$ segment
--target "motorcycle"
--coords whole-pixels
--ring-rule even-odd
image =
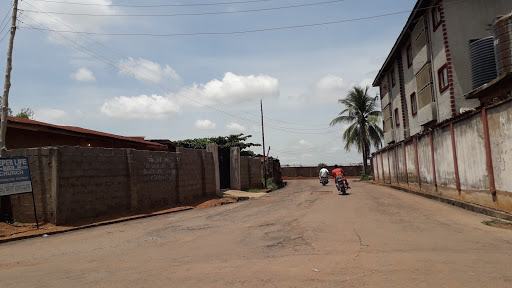
[[[348,188],[346,184],[346,178],[341,176],[338,176],[336,179],[336,185],[339,193],[337,194],[342,195],[347,195],[347,190]]]
[[[329,182],[328,177],[321,177],[320,182],[323,186],[327,186],[325,185]]]

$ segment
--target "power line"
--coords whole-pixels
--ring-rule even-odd
[[[41,29],[34,29],[62,43],[67,46],[71,47],[80,51],[103,62],[122,70],[136,78],[146,82],[159,88],[168,93],[174,93],[176,92],[159,83],[153,81],[133,71],[115,63],[111,60],[74,41],[58,33],[59,36],[74,44],[73,46],[55,37]],[[190,97],[184,96],[188,99],[199,104],[201,106],[209,108],[217,112],[222,113],[234,118],[254,124],[258,124],[258,121],[236,115],[232,113],[204,103]],[[303,132],[299,132],[291,130],[286,127],[282,127],[271,125],[267,125],[267,127],[280,131],[296,134],[312,135],[317,134],[328,134],[340,131],[324,132],[311,132],[307,133]],[[46,28],[46,26],[24,14],[23,16]],[[22,21],[20,22],[31,27],[36,28],[29,24]]]
[[[245,10],[229,11],[210,12],[196,13],[188,13],[166,14],[101,14],[79,13],[61,12],[45,11],[23,10],[24,12],[37,13],[41,13],[59,15],[84,16],[97,17],[168,17],[191,16],[199,16],[218,15],[229,14],[248,13],[263,12],[268,11],[289,9],[313,6],[336,3],[346,1],[344,0],[333,0],[329,1],[310,3],[277,7],[254,9]]]
[[[228,2],[206,3],[180,4],[170,4],[148,5],[136,5],[114,4],[98,4],[92,3],[70,2],[61,1],[43,0],[31,0],[34,1],[52,3],[65,4],[70,5],[93,6],[103,6],[114,7],[137,8],[148,8],[171,7],[186,7],[209,6],[232,5],[245,4],[269,2],[274,0],[258,0],[240,1]]]
[[[2,26],[10,13],[13,7],[13,4],[11,4],[11,6],[8,10],[1,23],[0,26]],[[2,30],[3,32],[3,29]]]
[[[160,34],[144,33],[104,33],[80,31],[58,30],[37,28],[33,27],[25,27],[21,26],[20,28],[26,29],[43,30],[60,33],[65,33],[80,34],[104,36],[131,36],[154,37],[166,37],[189,36],[225,35],[229,35],[244,34],[264,32],[273,31],[294,29],[330,25],[367,20],[392,16],[406,13],[410,13],[410,11],[400,11],[391,13],[377,15],[350,19],[326,22],[319,23],[298,25],[267,28],[241,31],[221,32],[207,32],[185,33]]]
[[[190,88],[170,79],[166,77],[163,77],[166,82],[176,85],[183,89],[188,90],[198,95],[203,96],[207,99],[218,103],[242,112],[246,114],[251,114],[255,116],[260,116],[250,112],[240,110],[233,106],[214,99],[210,99],[205,95],[199,91]],[[120,57],[129,60],[129,58],[114,50],[93,39],[92,39],[85,35],[80,35],[88,40],[97,44]],[[312,130],[319,134],[322,132],[318,128],[312,129],[275,126],[284,129],[304,131],[308,131]],[[265,119],[273,121],[278,122],[295,125],[306,126],[302,124],[276,120],[271,118],[265,117]],[[73,30],[75,30],[74,28],[54,17],[50,15],[45,13],[47,16]],[[27,15],[26,17],[44,26]],[[142,65],[143,68],[151,72],[153,71]],[[41,10],[34,6],[29,3],[26,3],[36,9]],[[327,131],[331,130],[330,127],[324,129]],[[335,133],[331,131],[325,133]],[[326,125],[320,125],[325,127]],[[320,126],[318,125],[312,125],[315,126]]]

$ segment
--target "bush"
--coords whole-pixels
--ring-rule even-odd
[[[274,182],[272,178],[268,178],[267,181],[267,189],[271,189],[273,191],[278,189],[279,188],[277,184]],[[265,181],[266,180],[262,179],[263,186],[265,185]]]

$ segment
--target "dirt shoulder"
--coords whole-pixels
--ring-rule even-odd
[[[77,230],[121,222],[177,212],[193,209],[199,209],[212,207],[237,202],[236,198],[224,197],[226,198],[212,199],[201,199],[189,205],[176,207],[150,212],[133,215],[129,215],[125,213],[94,218],[84,219],[71,225],[59,226],[49,223],[40,223],[38,230],[36,223],[19,223],[9,224],[0,222],[0,243],[29,238],[41,235],[42,236]]]

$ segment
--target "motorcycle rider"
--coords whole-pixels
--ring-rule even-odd
[[[343,169],[339,168],[339,167],[337,164],[333,167],[336,168],[332,171],[332,175],[335,180],[336,184],[337,188],[338,186],[337,176],[342,177],[344,176],[344,172]],[[347,187],[347,189],[351,189],[351,186],[350,188],[348,182],[345,177],[345,183]]]
[[[319,171],[319,175],[320,181],[321,183],[321,180],[324,176],[324,178],[328,177],[329,173],[328,168],[327,170],[325,166],[322,166],[321,170]]]

